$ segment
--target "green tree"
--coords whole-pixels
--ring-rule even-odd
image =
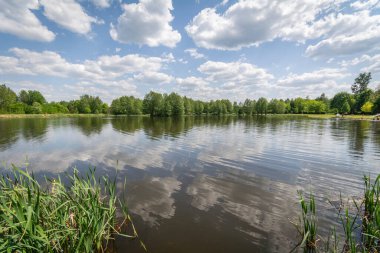
[[[367,114],[370,114],[372,112],[374,105],[373,103],[368,101],[369,102],[367,102],[361,107],[361,111]]]
[[[365,73],[360,73],[358,77],[356,78],[354,83],[351,87],[352,91],[354,94],[358,94],[368,89],[368,86],[372,78],[371,76],[371,72],[363,72]]]
[[[373,94],[373,91],[371,89],[367,89],[355,95],[355,108],[356,112],[360,112],[362,107],[365,103],[369,102]]]
[[[348,102],[349,101],[344,101],[344,102],[341,107],[342,108],[338,109],[339,112],[343,114],[348,114],[350,112],[351,108]]]
[[[171,107],[171,115],[178,116],[180,116],[184,114],[184,102],[181,96],[176,93],[172,92],[168,97]],[[193,110],[192,107],[193,107],[191,104],[191,114]],[[193,104],[193,100],[189,103]]]
[[[21,90],[19,94],[19,100],[23,103],[27,105],[31,106],[36,102],[42,105],[46,103],[46,99],[44,97],[40,92],[35,90],[31,90],[25,91],[26,90]]]
[[[305,109],[305,103],[303,98],[302,98],[299,97],[294,100],[294,111],[292,112],[297,113],[304,113]]]
[[[143,102],[143,112],[146,114],[150,114],[150,116],[155,116],[159,115],[161,107],[162,107],[163,99],[163,95],[152,91],[145,95]]]
[[[339,113],[348,113],[351,111],[354,104],[354,100],[352,97],[352,95],[346,92],[342,92],[338,93],[332,98],[330,106],[332,109],[336,109]],[[349,109],[350,107],[350,111],[348,112],[341,110],[343,109],[343,105],[347,102]],[[347,106],[345,106],[345,110],[347,107]]]
[[[269,102],[268,107],[268,111],[273,114],[284,114],[286,110],[286,103],[282,100],[273,99]]]
[[[380,95],[375,99],[373,109],[373,113],[380,113]]]
[[[14,92],[8,87],[4,84],[2,85],[0,85],[0,112],[7,112],[9,111],[9,107],[13,104],[16,103],[17,97],[16,93]]]
[[[118,114],[131,115],[137,115],[141,114],[142,110],[142,105],[141,100],[132,96],[123,96],[119,98],[112,101],[110,109],[112,113],[118,115]]]
[[[256,103],[256,109],[257,113],[263,115],[263,114],[267,114],[268,106],[268,102],[266,98],[261,97],[261,98],[258,99]]]

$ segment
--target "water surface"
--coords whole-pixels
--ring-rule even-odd
[[[331,120],[308,119],[301,117],[269,117],[253,118],[221,117],[186,117],[174,119],[152,119],[148,117],[108,117],[0,119],[0,160],[6,168],[12,163],[23,167],[27,166],[38,175],[55,175],[69,171],[74,167],[84,170],[96,165],[98,175],[115,175],[115,169],[119,169],[120,189],[122,180],[127,177],[127,200],[140,235],[151,252],[286,252],[294,246],[296,232],[289,219],[295,220],[298,211],[297,190],[313,191],[317,196],[317,207],[322,213],[319,223],[322,231],[327,231],[335,221],[332,208],[326,200],[336,198],[341,191],[344,196],[359,195],[363,187],[361,179],[364,173],[380,174],[380,123],[367,121]],[[123,253],[128,247],[133,252],[143,252],[136,243],[118,239],[117,246]]]

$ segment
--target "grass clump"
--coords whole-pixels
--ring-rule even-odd
[[[300,220],[300,224],[295,224],[302,237],[302,241],[296,245],[294,249],[303,248],[304,252],[347,252],[354,253],[358,252],[365,253],[380,252],[380,175],[378,175],[375,181],[372,182],[370,176],[363,176],[364,186],[363,196],[358,199],[352,198],[352,200],[344,203],[340,194],[340,204],[336,208],[344,240],[341,242],[337,239],[336,228],[333,227],[331,234],[326,240],[321,236],[317,235],[316,214],[314,196],[310,193],[309,205],[305,202],[303,195],[299,192],[301,209]],[[320,238],[323,243],[319,245],[315,244]]]
[[[1,175],[0,180],[0,252],[105,252],[110,250],[111,241],[118,235],[133,238],[138,237],[125,204],[119,199],[116,193],[116,181],[111,181],[104,176],[96,180],[95,175],[95,170],[89,170],[84,177],[79,176],[78,170],[74,169],[73,174],[67,176],[68,184],[63,184],[60,177],[52,180],[45,178],[47,186],[43,187],[36,181],[32,173],[13,167],[12,175]],[[126,230],[127,225],[131,231],[131,235],[120,232]]]
[[[317,222],[315,202],[314,196],[311,193],[308,201],[305,199],[301,191],[298,191],[300,205],[301,207],[301,214],[299,218],[299,223],[297,224],[293,223],[297,229],[303,240],[293,249],[300,248],[304,248],[304,252],[314,252],[316,248],[317,244]]]

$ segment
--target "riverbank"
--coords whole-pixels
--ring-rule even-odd
[[[0,114],[0,119],[9,118],[7,119],[16,118],[49,118],[72,117],[98,117],[113,116],[117,117],[134,116],[139,116],[148,117],[150,116],[145,114],[143,115],[124,115],[102,114]],[[374,115],[345,115],[342,117],[338,117],[334,114],[269,114],[265,115],[254,115],[257,116],[266,116],[283,117],[283,116],[287,117],[291,116],[300,117],[305,117],[315,119],[331,119],[335,118],[347,120],[365,120],[370,121],[374,120]],[[217,115],[208,115],[205,114],[201,115],[183,115],[186,116],[219,116]],[[218,115],[221,116],[240,116],[235,114],[228,114],[226,115]]]
[[[107,114],[0,114],[0,118],[50,118],[69,117],[103,117],[109,115]]]
[[[80,175],[78,170],[74,169],[72,173],[67,174],[64,179],[69,182],[65,185],[60,177],[46,179],[46,187],[41,186],[28,170],[22,170],[14,167],[12,173],[0,175],[0,209],[2,213],[0,220],[0,252],[33,252],[114,252],[111,243],[117,236],[134,239],[138,237],[126,205],[116,192],[116,180],[108,179],[108,177],[96,178],[94,169],[90,169],[87,173]],[[141,241],[141,246],[145,247]]]
[[[374,115],[345,115],[342,117],[337,117],[336,115],[332,114],[307,114],[304,116],[307,116],[309,118],[326,119],[330,119],[334,118],[350,120],[372,120],[374,119]]]

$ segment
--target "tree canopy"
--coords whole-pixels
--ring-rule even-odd
[[[323,93],[314,99],[300,97],[289,99],[272,99],[268,101],[267,98],[262,97],[257,100],[247,98],[243,102],[231,101],[227,99],[222,99],[206,101],[196,100],[173,92],[169,94],[162,94],[157,92],[151,91],[142,99],[131,96],[122,96],[113,100],[110,107],[97,96],[93,96],[86,94],[75,100],[56,102],[47,102],[44,96],[39,91],[33,90],[21,90],[18,95],[11,89],[5,85],[0,85],[0,113],[31,113],[35,114],[44,113],[81,113],[86,114],[111,113],[117,115],[134,115],[147,114],[154,116],[209,115],[224,115],[228,114],[243,115],[249,116],[259,114],[301,114],[305,113],[310,114],[337,113],[345,114],[352,113],[380,113],[380,86],[375,91],[368,88],[372,78],[370,73],[360,73],[356,79],[352,88],[352,93],[344,92],[336,93],[331,100]]]

